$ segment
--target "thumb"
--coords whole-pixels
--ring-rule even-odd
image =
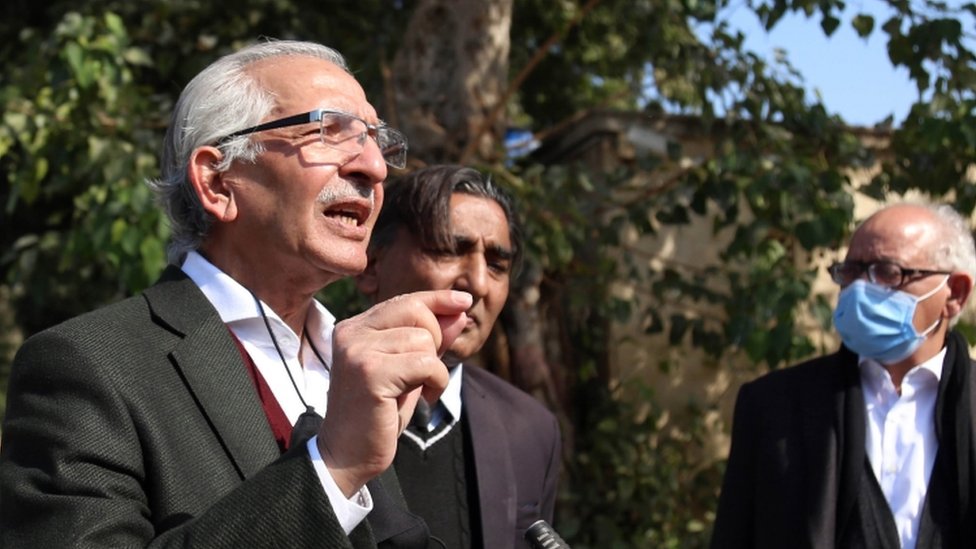
[[[420,292],[413,294],[421,299],[434,315],[437,321],[441,339],[437,351],[438,356],[442,356],[446,352],[463,330],[467,322],[467,316],[464,311],[471,307],[474,298],[470,293],[456,290],[440,290]]]
[[[463,312],[451,315],[439,315],[436,317],[440,327],[442,339],[441,344],[438,350],[438,356],[442,356],[448,350],[455,340],[461,333],[467,323],[467,315]]]

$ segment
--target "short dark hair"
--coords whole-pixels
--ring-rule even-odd
[[[500,206],[508,222],[513,257],[512,264],[514,274],[520,264],[523,251],[521,227],[511,197],[493,181],[490,176],[472,168],[456,165],[434,165],[417,170],[405,176],[387,181],[384,186],[384,202],[369,245],[370,250],[384,248],[392,243],[399,228],[404,227],[416,238],[424,250],[453,250],[455,244],[451,234],[450,219],[450,202],[453,194],[460,193],[490,199]]]

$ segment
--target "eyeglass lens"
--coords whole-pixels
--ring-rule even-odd
[[[894,287],[901,285],[904,277],[904,271],[899,265],[888,262],[874,262],[867,264],[859,262],[845,262],[832,265],[831,274],[834,281],[841,285],[849,285],[862,276],[867,269],[868,279],[873,283],[885,286]]]
[[[384,126],[372,126],[354,116],[342,113],[323,113],[320,123],[320,134],[322,143],[333,149],[348,153],[353,156],[361,154],[369,136],[373,135],[386,162],[395,168],[404,168],[406,164],[406,156],[407,148],[405,138],[397,131]]]

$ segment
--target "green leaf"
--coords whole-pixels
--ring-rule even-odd
[[[5,125],[9,126],[13,133],[18,134],[25,132],[28,118],[27,115],[21,112],[6,111],[3,120]]]
[[[125,37],[127,33],[126,32],[125,25],[121,18],[116,14],[112,12],[107,12],[104,17],[105,23],[108,30],[114,35],[120,37]]]
[[[859,36],[863,38],[868,38],[873,31],[874,25],[874,19],[872,16],[864,14],[859,14],[853,18],[851,24]]]
[[[65,57],[79,85],[83,88],[89,87],[92,81],[92,76],[85,64],[84,53],[80,45],[75,42],[70,42],[65,45],[64,52]]]
[[[147,280],[151,280],[159,275],[166,263],[165,250],[161,239],[151,236],[145,236],[141,242],[139,247],[139,251],[142,261],[142,270]]]
[[[131,47],[124,50],[123,57],[126,62],[132,65],[147,67],[152,67],[153,61],[148,52],[144,48]]]
[[[49,169],[49,162],[48,158],[44,157],[40,157],[35,160],[34,165],[34,180],[40,184],[46,177],[48,173]]]
[[[122,242],[128,228],[127,223],[122,219],[117,219],[112,222],[111,227],[110,237],[112,242],[115,243]]]
[[[841,23],[840,19],[829,15],[825,15],[821,21],[821,26],[824,32],[828,37],[832,35],[836,30]]]

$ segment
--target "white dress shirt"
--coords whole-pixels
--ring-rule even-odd
[[[449,374],[449,382],[439,399],[441,406],[435,407],[431,415],[431,421],[428,426],[428,430],[434,430],[449,412],[451,421],[455,422],[460,419],[462,406],[461,392],[463,368],[463,364],[459,364],[454,368],[450,369]]]
[[[901,396],[896,390],[888,372],[880,363],[870,359],[860,358],[861,385],[866,406],[866,452],[872,468],[891,510],[903,549],[916,548],[920,519],[938,447],[934,413],[945,352],[944,348],[940,353],[925,362],[914,367],[906,374],[901,383]]]
[[[201,290],[218,312],[222,320],[241,342],[292,425],[305,410],[302,399],[322,416],[326,414],[332,351],[332,333],[336,318],[317,300],[307,317],[306,335],[326,363],[320,362],[307,342],[303,343],[267,304],[262,304],[264,312],[281,352],[279,356],[254,296],[234,279],[220,270],[197,252],[189,252],[181,268]],[[340,523],[348,534],[361,522],[372,509],[372,500],[365,486],[351,498],[346,498],[337,485],[320,456],[316,442],[317,437],[313,437],[306,444],[315,469]],[[298,352],[302,352],[302,362],[298,360]],[[282,364],[282,355],[287,366]]]

